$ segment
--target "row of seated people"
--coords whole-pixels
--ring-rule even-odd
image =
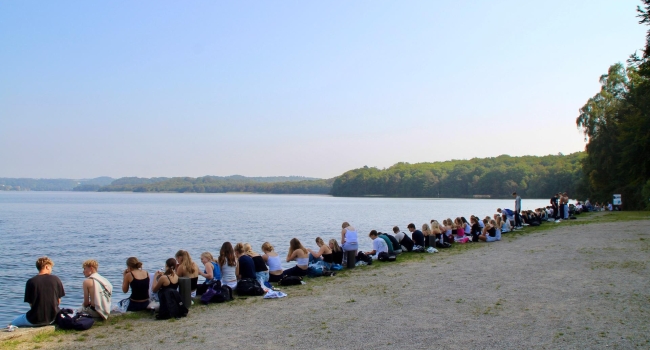
[[[209,252],[203,252],[200,256],[201,267],[193,261],[188,251],[179,249],[174,258],[166,259],[164,269],[151,274],[143,268],[143,264],[137,257],[129,257],[126,261],[126,268],[123,272],[121,288],[124,294],[131,290],[126,311],[138,311],[148,309],[151,293],[178,289],[180,276],[189,278],[191,291],[199,295],[205,292],[210,284],[217,281],[234,289],[241,279],[253,279],[262,282],[279,282],[284,276],[307,276],[310,264],[321,264],[326,271],[335,265],[345,265],[346,252],[358,252],[359,243],[356,229],[346,221],[342,225],[340,246],[336,239],[330,239],[327,245],[321,237],[316,238],[317,250],[308,249],[296,238],[291,239],[285,262],[295,261],[296,265],[285,270],[278,254],[269,242],[261,244],[261,253],[255,252],[249,243],[238,243],[234,246],[229,242],[223,242],[217,259]],[[463,216],[454,220],[446,219],[439,223],[435,220],[423,225],[420,232],[413,223],[407,225],[410,235],[400,231],[399,227],[395,226],[392,234],[383,233],[372,230],[369,235],[373,242],[373,250],[362,253],[377,258],[381,252],[393,254],[405,251],[419,251],[438,242],[445,243],[476,241],[490,242],[500,240],[501,232],[507,232],[500,216],[482,219],[472,215],[469,222]],[[40,273],[27,281],[24,300],[30,304],[30,311],[14,319],[12,324],[19,327],[49,325],[55,318],[61,298],[65,295],[63,285],[58,277],[52,275],[53,261],[43,256],[35,264]],[[84,297],[81,310],[95,317],[105,319],[109,317],[111,308],[112,283],[98,273],[99,265],[96,260],[88,260],[83,263],[85,279],[83,283]],[[201,284],[197,283],[200,275],[206,280]],[[51,295],[41,296],[44,290]]]

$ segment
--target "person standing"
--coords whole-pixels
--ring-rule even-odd
[[[35,327],[48,325],[54,322],[59,309],[60,302],[65,293],[61,280],[57,276],[52,275],[53,261],[46,256],[37,259],[36,264],[39,274],[27,280],[25,289],[24,302],[29,303],[30,309],[27,313],[19,316],[14,319],[11,324],[18,327]]]
[[[83,269],[83,273],[86,278],[83,283],[84,300],[82,306],[82,312],[86,312],[95,318],[107,319],[110,315],[112,291],[113,289],[112,284],[105,278],[98,273],[98,262],[92,259],[84,261],[82,265]]]
[[[558,194],[556,194],[550,199],[550,203],[552,207],[553,211],[553,216],[556,222],[558,222],[559,214],[559,208],[558,201],[559,203],[559,198]]]
[[[515,227],[517,228],[521,228],[523,227],[520,214],[521,210],[521,197],[515,192],[511,193],[515,199]]]

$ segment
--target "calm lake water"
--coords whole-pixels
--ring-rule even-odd
[[[408,223],[413,222],[419,228],[422,223],[451,217],[476,215],[480,217],[493,214],[498,207],[513,208],[514,200],[460,199],[341,198],[309,195],[116,193],[74,192],[0,192],[0,233],[2,238],[0,256],[0,325],[8,324],[15,316],[28,310],[28,305],[23,302],[25,281],[37,273],[34,263],[39,256],[48,255],[55,263],[54,272],[63,282],[66,292],[61,305],[76,308],[81,304],[83,295],[81,288],[83,277],[81,263],[90,257],[100,262],[99,272],[110,280],[115,290],[113,297],[114,302],[127,297],[121,290],[121,280],[126,258],[136,255],[144,264],[144,268],[153,271],[162,268],[166,259],[173,256],[178,249],[187,249],[196,261],[202,251],[209,251],[216,257],[223,242],[249,242],[257,252],[263,242],[270,241],[281,256],[287,255],[289,239],[296,237],[307,247],[316,248],[315,237],[340,239],[341,222],[348,221],[360,231],[361,249],[369,249],[372,245],[366,234],[373,229],[389,233],[396,224],[405,232]],[[548,199],[524,200],[522,207],[532,209],[548,204]]]

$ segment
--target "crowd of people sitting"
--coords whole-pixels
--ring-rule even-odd
[[[213,285],[227,286],[236,292],[241,281],[254,281],[267,290],[272,289],[271,283],[277,283],[289,277],[330,276],[345,266],[368,263],[374,260],[394,260],[396,255],[405,252],[424,252],[471,242],[495,242],[501,240],[502,234],[521,229],[525,226],[537,226],[547,221],[558,222],[582,211],[591,210],[591,205],[576,205],[571,211],[567,205],[568,197],[565,193],[553,196],[549,207],[521,211],[521,198],[515,192],[515,209],[498,208],[494,215],[481,218],[471,214],[468,221],[465,217],[447,218],[441,221],[433,220],[422,224],[419,230],[413,222],[407,225],[408,233],[404,233],[398,226],[394,226],[389,234],[372,230],[367,234],[372,243],[372,250],[363,252],[359,250],[359,237],[357,229],[347,222],[342,223],[340,241],[334,238],[326,242],[320,237],[315,237],[316,249],[307,249],[298,238],[291,238],[284,261],[295,262],[295,266],[284,270],[280,256],[270,242],[264,242],[257,253],[250,244],[225,242],[221,246],[217,258],[210,252],[200,253],[200,265],[195,262],[188,251],[180,250],[166,261],[164,270],[149,274],[137,257],[126,258],[126,268],[123,272],[121,291],[127,293],[131,290],[130,298],[120,301],[126,311],[140,311],[150,309],[152,294],[170,294],[178,293],[180,278],[188,278],[192,295],[204,295]],[[13,320],[12,325],[20,327],[41,326],[53,323],[59,308],[60,300],[65,294],[62,282],[52,274],[53,261],[46,257],[42,257],[35,261],[39,274],[27,281],[24,300],[31,306],[29,311]],[[111,312],[112,283],[98,273],[99,265],[96,260],[87,260],[82,263],[84,276],[83,288],[84,296],[80,310],[98,319],[107,319]],[[199,277],[204,278],[203,282],[199,285]]]

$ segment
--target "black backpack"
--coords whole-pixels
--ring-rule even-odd
[[[173,318],[177,318],[186,317],[189,311],[184,304],[181,296],[177,289],[169,288],[164,288],[159,291],[158,295],[160,303],[159,312],[155,319],[162,320]]]
[[[298,276],[286,276],[285,274],[279,282],[280,285],[285,286],[297,285],[302,284],[302,278]]]
[[[358,253],[356,257],[356,261],[363,261],[367,263],[367,265],[371,265],[373,260],[372,261],[372,257],[367,255],[362,252],[358,252]]]
[[[226,285],[222,285],[220,281],[217,282],[209,286],[205,293],[201,296],[201,300],[204,304],[213,303],[220,303],[230,301],[232,300],[232,288]]]
[[[73,316],[74,312],[72,309],[61,309],[57,314],[56,318],[56,322],[57,326],[61,329],[68,330],[86,330],[91,328],[94,324],[94,320],[90,314],[84,313],[78,313]]]
[[[257,280],[249,278],[242,278],[238,283],[236,288],[238,295],[247,296],[261,296],[265,294],[260,284]]]
[[[410,237],[402,232],[404,236],[404,237],[399,244],[405,247],[409,252],[413,250],[414,243]]]

